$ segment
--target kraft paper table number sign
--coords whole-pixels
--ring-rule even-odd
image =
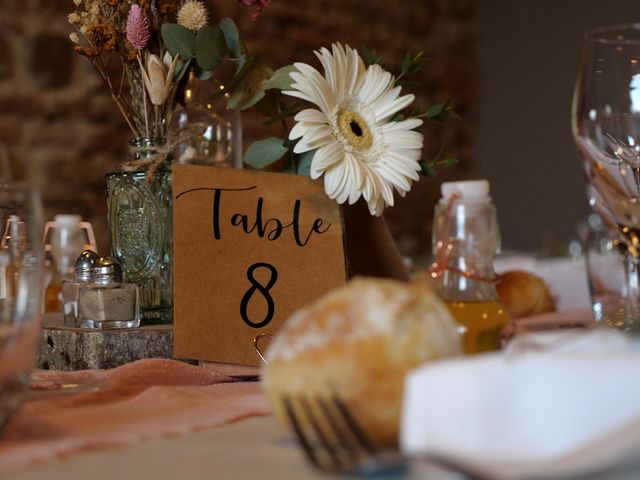
[[[190,165],[174,165],[173,171],[174,301],[174,353],[175,357],[257,366],[260,362],[252,342],[259,333],[275,334],[291,313],[346,281],[342,223],[339,206],[327,197],[321,184],[301,176]]]

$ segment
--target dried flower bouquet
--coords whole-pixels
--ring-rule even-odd
[[[199,79],[209,79],[224,59],[237,63],[236,76],[231,82],[240,97],[253,64],[241,40],[237,27],[231,19],[224,18],[216,25],[209,24],[209,13],[204,2],[193,0],[74,0],[75,10],[67,19],[76,31],[70,35],[75,51],[89,59],[108,87],[113,99],[135,137],[165,138],[178,100],[181,96],[188,73],[193,72]],[[255,7],[253,17],[257,16],[269,0],[237,0],[245,5]]]

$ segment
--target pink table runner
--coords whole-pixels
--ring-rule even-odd
[[[231,378],[206,368],[198,367],[171,360],[150,359],[135,362],[110,370],[91,370],[76,372],[36,371],[31,379],[46,389],[55,389],[62,384],[99,385],[101,390],[69,395],[60,395],[27,402],[9,424],[0,438],[0,472],[58,459],[77,452],[109,447],[119,447],[226,424],[245,417],[267,415],[269,411],[258,383],[238,383]]]

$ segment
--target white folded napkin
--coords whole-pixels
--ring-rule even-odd
[[[570,475],[596,471],[625,462],[640,463],[640,341],[613,330],[598,329],[589,331],[564,331],[530,334],[514,339],[504,352],[456,359],[429,364],[413,371],[407,376],[401,424],[401,451],[411,457],[433,455],[454,461],[493,478],[519,478]]]

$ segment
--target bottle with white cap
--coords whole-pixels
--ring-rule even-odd
[[[54,221],[49,223],[51,229],[50,238],[53,275],[45,290],[44,299],[44,313],[60,312],[62,308],[62,282],[73,278],[75,260],[83,249],[83,237],[81,227],[81,217],[76,215],[59,214],[54,217]]]
[[[432,276],[439,280],[439,293],[459,324],[459,330],[463,337],[464,351],[470,354],[500,349],[503,329],[510,320],[500,300],[495,287],[496,277],[493,267],[493,258],[500,248],[500,235],[495,206],[489,195],[489,182],[484,180],[443,183],[441,189],[442,197],[434,210],[433,243],[435,262],[432,267]]]

